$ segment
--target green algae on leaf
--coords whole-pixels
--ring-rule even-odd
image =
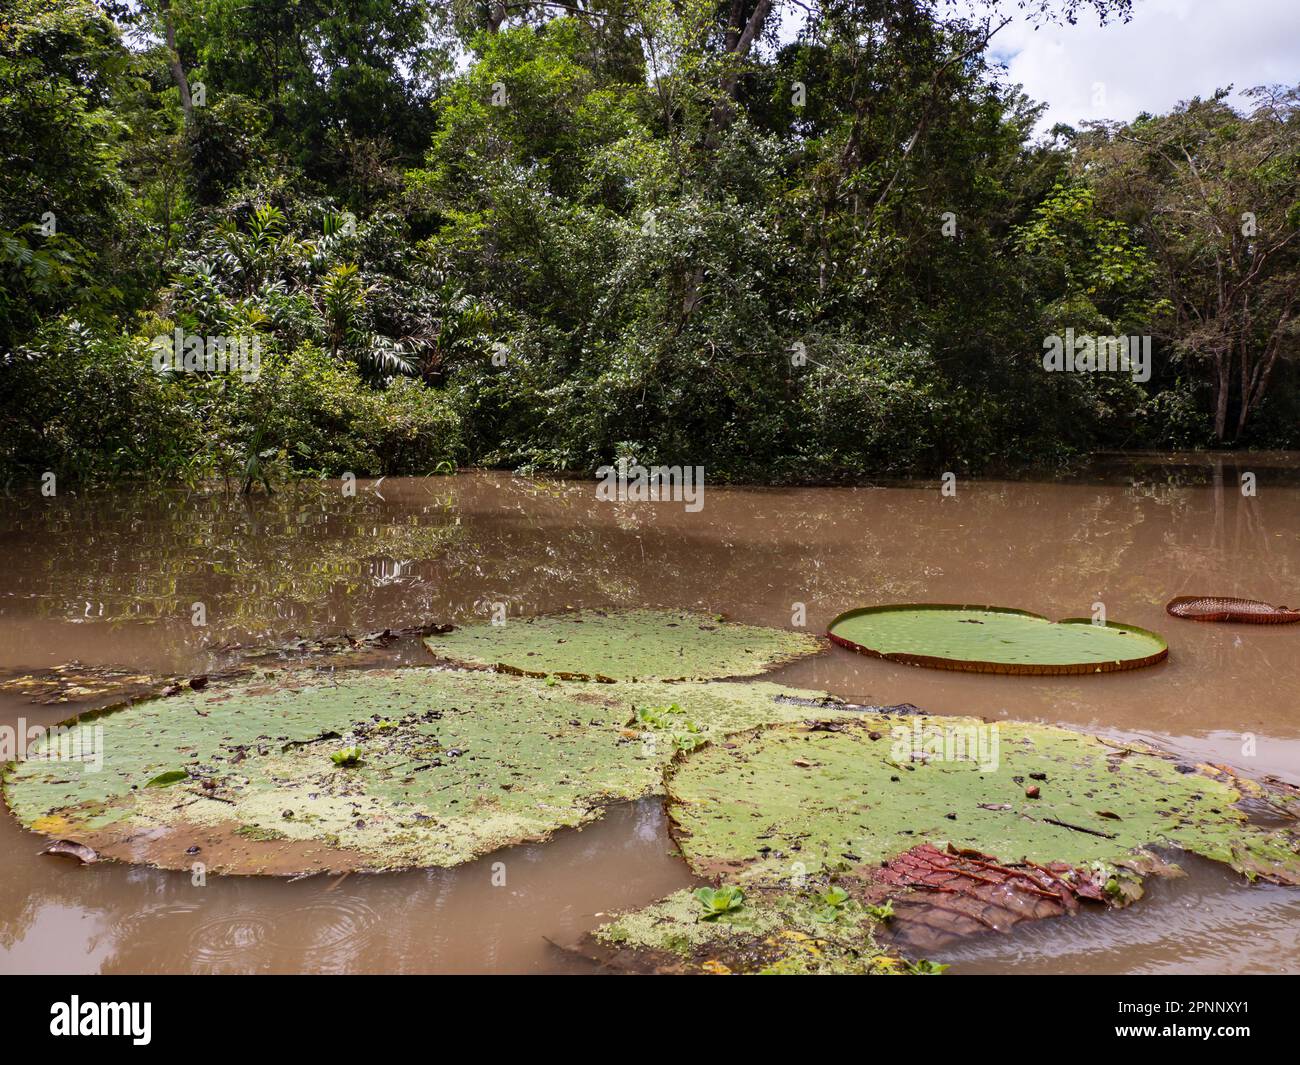
[[[618,915],[581,940],[574,952],[620,971],[714,974],[859,974],[901,971],[901,963],[876,943],[872,931],[879,923],[866,909],[850,899],[840,906],[838,919],[830,924],[818,916],[822,904],[815,892],[761,888],[745,897],[743,906],[710,916],[701,911],[697,892],[679,891],[643,909]]]
[[[1091,736],[1049,726],[1004,722],[994,726],[960,718],[915,718],[905,727],[888,718],[871,715],[826,730],[801,724],[763,728],[702,749],[673,766],[668,783],[670,811],[682,851],[696,873],[770,884],[789,878],[792,862],[809,869],[847,869],[857,876],[873,879],[881,864],[924,842],[947,843],[960,851],[974,850],[1004,863],[1067,863],[1072,866],[1123,861],[1144,847],[1162,845],[1180,848],[1229,865],[1249,876],[1300,885],[1300,841],[1294,817],[1271,831],[1253,824],[1237,805],[1245,790],[1259,789],[1221,771],[1203,772],[1133,746],[1118,749]],[[979,759],[943,757],[945,740],[938,741],[936,758],[916,753],[931,734],[998,729],[996,747],[986,746]],[[1040,797],[1028,799],[1024,783],[1035,780]]]
[[[711,616],[682,611],[636,610],[605,612],[586,611],[507,620],[504,625],[475,624],[426,639],[425,643],[437,657],[458,663],[574,679],[711,679],[757,675],[788,661],[820,651],[823,646],[812,635],[721,621]]]
[[[104,771],[95,773],[37,757],[14,765],[4,780],[8,804],[24,825],[90,844],[107,857],[188,869],[190,846],[199,846],[211,871],[276,873],[455,865],[509,844],[544,838],[559,828],[582,825],[600,816],[608,804],[659,792],[664,768],[679,748],[664,733],[635,727],[638,706],[679,704],[701,742],[765,722],[799,720],[807,711],[776,699],[790,690],[766,683],[559,685],[483,672],[411,669],[319,677],[291,674],[281,682],[210,688],[130,706],[70,727],[103,727]],[[364,757],[344,770],[332,757],[351,747]],[[190,779],[164,787],[147,787],[150,781],[180,772]]]
[[[1230,865],[1247,876],[1300,885],[1300,842],[1290,789],[1239,778],[1222,766],[1183,766],[1153,749],[1118,745],[1048,725],[1000,723],[996,746],[966,745],[970,756],[950,757],[945,735],[990,727],[968,719],[897,718],[870,713],[853,719],[762,726],[674,761],[668,773],[669,809],[677,841],[693,873],[744,891],[744,905],[734,913],[703,914],[679,893],[638,911],[617,915],[579,943],[577,952],[618,968],[670,972],[941,972],[927,961],[902,962],[897,950],[916,958],[963,936],[1075,912],[1084,903],[1122,907],[1140,896],[1143,876],[1178,872],[1145,849],[1150,846],[1180,848]],[[1271,830],[1254,824],[1238,804],[1265,800],[1287,823]],[[936,746],[915,743],[918,730],[942,735]],[[1034,780],[1040,797],[1029,799],[1024,784]],[[820,890],[801,885],[811,879],[829,885]]]
[[[1101,625],[1088,618],[1071,618],[1055,622],[1036,614],[1008,608],[938,604],[901,604],[851,610],[836,617],[827,629],[831,641],[852,650],[902,663],[962,671],[1040,675],[1112,672],[1143,667],[1165,659],[1169,647],[1159,635],[1137,627],[1110,622]]]

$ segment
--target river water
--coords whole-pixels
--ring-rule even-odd
[[[1110,618],[1162,631],[1172,647],[1167,662],[1138,672],[1082,677],[1003,677],[922,670],[833,649],[780,670],[772,679],[869,703],[911,702],[931,712],[1043,721],[1149,740],[1186,755],[1300,783],[1300,626],[1205,625],[1168,618],[1162,605],[1176,594],[1221,594],[1295,604],[1300,598],[1300,454],[1116,456],[1055,481],[958,480],[951,496],[935,480],[873,487],[784,489],[706,488],[704,509],[691,513],[681,503],[598,502],[594,483],[535,480],[494,473],[360,482],[353,497],[337,482],[309,483],[250,500],[215,490],[128,488],[6,498],[0,523],[0,669],[29,671],[72,661],[153,673],[201,674],[223,663],[221,646],[486,617],[495,602],[516,616],[574,607],[695,607],[743,622],[788,627],[803,613],[812,632],[849,607],[894,601],[1000,604],[1058,617],[1090,616],[1101,603]],[[43,839],[0,817],[0,972],[564,972],[584,969],[552,944],[572,941],[610,910],[645,904],[692,881],[671,845],[658,801],[618,806],[597,824],[453,870],[295,880],[213,876],[200,888],[186,875],[106,863],[87,867],[39,853]],[[1093,913],[970,940],[939,955],[955,972],[1300,972],[1300,890],[1249,884],[1209,862],[1181,859],[1187,877],[1154,883],[1147,899],[1123,913]],[[0,725],[58,722],[70,711],[0,692]],[[492,862],[508,857],[508,886],[491,888]],[[420,662],[415,642],[397,656]]]

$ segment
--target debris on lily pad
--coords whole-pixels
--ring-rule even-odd
[[[5,777],[5,797],[22,824],[93,846],[102,856],[172,868],[189,868],[188,848],[200,845],[211,872],[286,874],[456,865],[508,845],[545,838],[557,829],[582,825],[600,816],[608,804],[661,792],[664,766],[678,753],[764,722],[801,720],[808,711],[776,699],[790,690],[766,683],[557,684],[484,672],[417,669],[360,672],[331,678],[289,674],[279,680],[185,692],[84,720],[72,729],[102,727],[103,771],[37,757],[15,764]]]
[[[935,604],[899,604],[850,610],[836,617],[828,628],[828,637],[840,646],[873,656],[913,665],[962,671],[1010,674],[1054,675],[1112,672],[1150,666],[1168,657],[1168,646],[1162,637],[1147,630],[1114,622],[1099,623],[1089,618],[1069,618],[1056,622],[1026,611],[999,607]]]
[[[597,611],[589,610],[466,626],[444,634],[430,636],[424,643],[441,659],[461,664],[497,668],[501,671],[578,680],[713,679],[758,675],[785,663],[824,650],[819,640],[810,634],[739,624],[692,612],[660,610]]]
[[[742,904],[712,918],[703,912],[696,892],[681,890],[646,908],[618,916],[585,938],[571,951],[617,971],[695,974],[859,974],[903,972],[907,965],[876,942],[873,932],[879,920],[853,899],[828,909],[817,891],[759,889],[745,896]]]
[[[326,665],[333,662],[352,666],[392,664],[392,656],[381,653],[410,641],[415,642],[431,635],[451,631],[455,626],[431,622],[427,624],[375,630],[358,636],[350,633],[341,633],[310,638],[298,636],[273,644],[257,644],[248,646],[238,643],[224,644],[215,651],[241,661],[262,661],[275,658],[288,665],[310,660]]]
[[[1186,772],[1174,759],[1133,745],[1117,747],[1085,734],[1042,724],[1003,722],[993,726],[963,718],[914,718],[908,723],[864,717],[824,730],[805,724],[775,726],[732,737],[727,746],[709,746],[673,766],[668,779],[670,809],[680,846],[691,867],[702,875],[774,883],[789,878],[792,865],[848,871],[857,877],[874,877],[881,864],[926,841],[989,854],[1001,862],[1067,863],[1073,866],[1121,860],[1148,846],[1173,846],[1227,864],[1249,877],[1300,885],[1300,834],[1290,794],[1276,794],[1277,829],[1257,825],[1237,805],[1245,795],[1269,794],[1268,787],[1211,766]],[[1037,780],[1041,797],[1028,800],[1023,784]],[[818,766],[815,774],[799,769],[800,759]],[[965,757],[952,757],[964,740]]]
[[[1186,766],[1150,747],[1115,744],[1057,727],[955,718],[894,718],[867,714],[850,720],[769,725],[695,751],[671,765],[666,783],[674,835],[692,871],[717,885],[735,885],[745,900],[737,914],[701,915],[675,896],[603,924],[574,949],[620,968],[699,972],[706,961],[717,960],[734,972],[759,972],[793,963],[768,951],[785,937],[811,934],[788,901],[804,882],[831,883],[865,913],[890,914],[862,940],[836,946],[807,971],[883,971],[898,963],[907,971],[934,971],[921,963],[889,962],[895,950],[917,957],[967,935],[1075,912],[1082,905],[1123,906],[1141,896],[1144,877],[1178,873],[1151,848],[1182,849],[1228,865],[1249,878],[1300,885],[1300,825],[1294,788],[1240,778],[1224,766]],[[1251,818],[1251,807],[1268,810],[1267,824]],[[1040,797],[1029,799],[1024,784],[1032,779]]]
[[[75,661],[32,672],[0,671],[0,692],[18,695],[30,702],[45,705],[105,703],[155,694],[170,683],[169,679],[116,667],[89,666]]]

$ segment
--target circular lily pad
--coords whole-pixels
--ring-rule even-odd
[[[456,663],[497,667],[499,671],[584,680],[715,679],[756,675],[795,658],[819,652],[823,646],[810,634],[722,621],[713,616],[682,611],[657,610],[585,611],[507,620],[503,625],[477,624],[429,637],[424,643],[436,656]]]
[[[649,794],[660,788],[663,767],[678,753],[762,722],[802,719],[807,708],[776,700],[794,691],[762,682],[559,684],[484,672],[419,669],[351,671],[204,688],[74,719],[60,738],[49,737],[2,775],[5,802],[22,824],[33,830],[89,846],[105,857],[184,870],[199,859],[213,872],[281,874],[457,865],[502,846],[544,838],[554,831],[598,818],[608,804]]]
[[[1300,883],[1300,857],[1295,848],[1296,821],[1285,793],[1272,805],[1283,828],[1256,827],[1237,805],[1244,794],[1269,796],[1264,787],[1213,767],[1186,767],[1152,749],[1115,744],[1057,727],[1004,721],[991,726],[973,718],[888,718],[869,716],[850,722],[806,722],[761,728],[697,750],[672,766],[668,780],[669,810],[684,857],[699,875],[740,877],[742,882],[781,883],[798,861],[809,871],[847,861],[854,875],[874,877],[881,863],[924,842],[973,849],[1004,862],[1111,862],[1147,845],[1171,845],[1229,865],[1241,872],[1290,884]]]
[[[851,610],[836,617],[827,630],[831,641],[855,651],[908,664],[961,671],[1039,675],[1111,672],[1139,668],[1164,660],[1169,646],[1158,634],[1134,626],[1111,622],[1099,625],[1088,618],[1071,618],[1056,622],[1037,614],[1008,608],[941,604],[899,604]]]

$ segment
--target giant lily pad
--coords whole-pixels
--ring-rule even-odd
[[[1183,765],[1151,748],[1116,744],[1051,726],[1006,723],[991,727],[968,718],[897,718],[868,714],[851,721],[816,721],[765,727],[698,750],[669,768],[668,791],[675,836],[693,872],[744,892],[740,910],[708,920],[680,894],[614,918],[578,943],[579,952],[620,968],[700,972],[851,972],[934,971],[927,963],[901,963],[882,948],[929,951],[961,936],[1073,912],[1083,903],[1123,905],[1140,895],[1143,876],[1171,869],[1146,848],[1163,846],[1186,850],[1229,865],[1249,877],[1300,885],[1300,804],[1293,789],[1244,780],[1223,767]],[[1242,800],[1268,811],[1275,828],[1252,823]]]
[[[776,699],[788,690],[762,683],[568,685],[480,672],[412,669],[362,672],[327,681],[311,676],[183,693],[79,721],[74,732],[103,727],[102,740],[84,739],[105,754],[103,771],[37,757],[17,764],[6,776],[6,799],[27,827],[93,846],[103,856],[181,869],[200,859],[213,871],[277,873],[454,865],[509,844],[543,838],[558,828],[586,824],[612,803],[660,791],[663,768],[676,753],[766,721],[798,720],[807,710]]]
[[[1099,624],[1087,618],[1071,618],[1055,622],[1036,614],[1008,608],[938,604],[903,604],[856,609],[837,616],[827,630],[832,641],[855,651],[908,664],[963,671],[1044,675],[1110,672],[1149,666],[1167,657],[1169,647],[1159,635],[1137,627],[1111,622]]]
[[[706,615],[680,611],[632,610],[611,612],[586,611],[507,620],[504,625],[476,624],[428,638],[425,643],[436,656],[461,664],[488,666],[535,675],[555,675],[577,679],[706,679],[755,675],[798,657],[818,653],[822,645],[809,634],[725,622]]]
[[[1229,865],[1250,876],[1300,885],[1300,844],[1293,797],[1220,770],[1181,765],[1160,753],[1129,746],[1117,747],[1090,736],[1055,727],[1024,723],[985,724],[968,718],[913,718],[910,723],[872,716],[824,728],[795,725],[772,726],[702,749],[676,766],[669,779],[670,810],[684,855],[697,873],[774,883],[790,877],[792,862],[811,869],[844,866],[856,876],[870,879],[883,864],[922,842],[949,843],[960,850],[973,849],[1002,862],[1069,863],[1115,862],[1153,844],[1180,848]],[[1237,806],[1244,794],[1272,801],[1285,826],[1269,831],[1257,826]]]

